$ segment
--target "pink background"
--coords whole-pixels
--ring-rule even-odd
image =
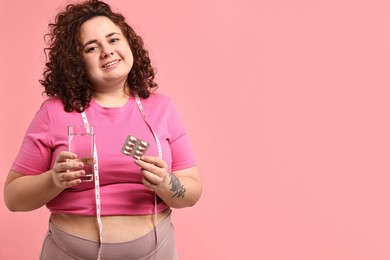
[[[158,71],[159,91],[173,97],[183,116],[197,152],[204,183],[204,194],[196,207],[175,211],[174,216],[180,257],[186,260],[210,259],[323,260],[390,260],[390,164],[390,120],[388,115],[390,110],[390,2],[383,0],[333,0],[323,1],[301,0],[252,0],[144,1],[110,0],[112,6],[126,15],[128,20],[143,37]],[[1,170],[0,181],[2,185],[16,154],[27,126],[42,101],[39,79],[44,65],[43,36],[58,7],[66,4],[64,0],[2,1],[0,10],[1,54],[0,70]],[[45,208],[25,213],[11,213],[0,202],[0,259],[37,259],[47,224],[48,213]]]

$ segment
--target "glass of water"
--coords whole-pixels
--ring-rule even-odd
[[[68,145],[69,151],[73,152],[73,153],[77,154],[77,161],[80,161],[84,163],[84,167],[85,175],[81,178],[82,182],[89,182],[93,181],[93,170],[94,152],[95,138],[94,127],[92,126],[87,127],[83,126],[68,126]]]

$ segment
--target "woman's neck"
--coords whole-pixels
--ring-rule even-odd
[[[126,91],[123,89],[119,91],[109,92],[94,92],[93,97],[96,103],[103,107],[120,107],[126,104],[129,98],[130,94]]]

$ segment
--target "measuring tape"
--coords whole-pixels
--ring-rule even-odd
[[[95,183],[95,193],[96,213],[99,231],[99,247],[97,259],[99,260],[101,256],[101,250],[102,240],[103,242],[102,236],[103,226],[101,220],[101,210],[100,189],[99,175],[98,162],[98,158],[96,146],[96,142],[94,142],[93,152],[95,161],[94,168],[94,174],[93,172]],[[88,133],[90,132],[90,126],[86,115],[84,111],[81,114],[83,121]]]
[[[99,175],[98,160],[98,156],[96,147],[96,143],[94,141],[94,156],[95,160],[94,169],[95,191],[96,214],[99,232],[99,247],[98,251],[97,260],[100,260],[101,256],[102,247],[103,239],[102,235],[103,231],[103,227],[101,219],[101,209],[100,188]],[[159,158],[162,159],[162,148],[159,139],[157,135],[147,120],[143,108],[139,95],[135,94],[135,99],[139,110],[145,122],[153,134],[155,140],[157,145],[158,153]],[[157,196],[155,192],[154,197],[154,213],[153,222],[155,238],[155,242],[154,257],[156,256],[157,250],[157,232],[156,228],[157,224]],[[88,132],[90,132],[90,126],[85,112],[84,110],[81,114],[84,124]]]

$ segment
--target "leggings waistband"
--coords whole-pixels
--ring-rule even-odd
[[[152,259],[156,248],[157,257],[153,259],[177,259],[174,231],[171,221],[171,215],[169,215],[156,226],[157,237],[157,246],[155,239],[155,234],[153,230],[141,237],[134,240],[120,243],[102,243],[102,249],[101,260],[107,260],[116,259],[114,260],[124,259],[128,260],[133,259],[141,260]],[[51,259],[96,259],[99,246],[99,242],[89,240],[68,233],[62,230],[49,221],[49,230],[46,235],[42,250],[41,260]]]

